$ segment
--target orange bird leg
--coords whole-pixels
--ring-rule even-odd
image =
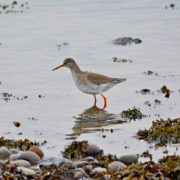
[[[104,101],[104,105],[103,109],[105,109],[107,106],[107,101],[106,97],[102,94],[100,95],[103,97]]]
[[[97,100],[95,94],[94,97],[94,107],[96,104]]]

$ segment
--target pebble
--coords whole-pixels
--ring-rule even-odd
[[[14,161],[19,159],[19,154],[14,154],[10,155],[10,160]]]
[[[90,156],[96,156],[102,153],[102,151],[97,145],[93,144],[87,144],[89,145],[85,148],[87,149],[82,149],[82,152],[87,155]]]
[[[44,153],[43,152],[39,147],[35,146],[34,146],[30,148],[30,152],[31,151],[35,153],[42,159],[44,157]]]
[[[90,172],[95,173],[99,174],[97,175],[102,175],[103,171],[104,172],[106,173],[106,169],[101,167],[97,167],[95,168]]]
[[[88,165],[84,166],[84,169],[88,169],[90,172],[93,168],[93,166],[91,165]]]
[[[20,151],[17,149],[10,149],[10,152],[13,154],[19,154]]]
[[[40,158],[36,153],[29,151],[24,151],[26,152],[22,152],[19,156],[19,159],[21,159],[29,161],[31,164],[31,165],[35,165],[39,163],[40,163],[41,159]]]
[[[24,160],[14,160],[16,161],[11,161],[11,165],[14,165],[24,167],[30,167],[31,165],[28,161]]]
[[[77,167],[81,167],[89,164],[88,163],[88,162],[83,160],[82,161],[78,161],[74,162],[76,166]]]
[[[84,170],[85,169],[80,168],[76,168],[75,171],[74,178],[77,179],[84,178],[88,178],[88,176]]]
[[[129,154],[131,155],[124,155],[119,158],[119,161],[123,162],[124,164],[129,165],[133,163],[137,163],[138,159],[138,155],[136,154],[132,155],[134,154]]]
[[[28,176],[32,176],[36,174],[37,173],[33,170],[29,168],[23,167],[17,167],[18,170],[23,172],[24,174]]]
[[[5,159],[9,158],[9,157],[11,154],[12,153],[8,150],[9,149],[3,146],[1,147],[0,148],[0,159]]]
[[[108,166],[109,169],[117,171],[123,170],[122,169],[127,167],[125,164],[119,161],[114,161],[112,162],[108,165]]]

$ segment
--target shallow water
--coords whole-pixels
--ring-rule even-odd
[[[180,36],[179,32],[180,4],[178,0],[174,1],[175,9],[169,7],[165,10],[165,5],[170,5],[171,1],[167,0],[153,1],[155,0],[143,1],[117,0],[91,1],[87,0],[69,1],[31,0],[29,4],[29,8],[22,13],[0,14],[0,60],[0,93],[7,92],[15,96],[7,102],[0,98],[0,118],[1,124],[0,128],[1,136],[18,139],[27,138],[40,141],[47,140],[47,144],[42,148],[47,156],[57,156],[72,139],[89,141],[97,144],[107,153],[115,153],[119,155],[131,153],[142,153],[148,149],[154,156],[155,161],[163,155],[162,151],[166,148],[156,150],[144,141],[140,141],[135,138],[137,130],[150,127],[152,120],[159,119],[156,114],[163,118],[174,118],[179,117],[180,95],[180,70],[180,50]],[[103,99],[98,95],[97,114],[92,118],[91,110],[89,120],[87,110],[93,106],[93,96],[81,93],[74,85],[69,70],[65,68],[54,71],[50,71],[55,67],[61,64],[65,57],[74,57],[82,69],[115,77],[127,78],[127,81],[114,87],[104,94],[108,99],[108,106],[104,115],[98,108],[103,107]],[[140,120],[123,123],[119,116],[120,112],[134,106],[138,107],[143,113],[149,116]],[[173,91],[168,100],[163,94],[156,92],[152,95],[142,95],[135,91],[145,88],[155,91],[164,85]],[[115,46],[111,41],[119,37],[126,37],[139,38],[144,42],[125,46]],[[114,63],[112,57],[131,59],[132,63]],[[154,98],[162,101],[161,105],[149,107],[143,104],[147,100],[153,104]],[[142,74],[149,70],[157,72],[158,76]],[[167,147],[169,154],[180,152],[172,147]],[[19,121],[22,125],[18,128],[13,125],[13,121]],[[19,100],[15,98],[28,96],[27,99]],[[44,96],[39,99],[38,94]],[[22,131],[22,135],[17,134]]]

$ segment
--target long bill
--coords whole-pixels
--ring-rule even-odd
[[[57,67],[52,70],[53,71],[59,68],[64,67],[64,64],[61,65]]]

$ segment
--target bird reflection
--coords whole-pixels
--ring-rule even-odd
[[[102,131],[103,128],[110,125],[116,124],[120,124],[124,122],[120,116],[121,115],[109,113],[108,111],[101,109],[96,106],[91,106],[93,107],[84,110],[83,113],[79,114],[77,117],[73,117],[76,119],[74,127],[72,128],[73,132],[72,134],[67,134],[68,138],[66,139],[76,139],[78,135],[79,136],[84,133],[88,133]]]

